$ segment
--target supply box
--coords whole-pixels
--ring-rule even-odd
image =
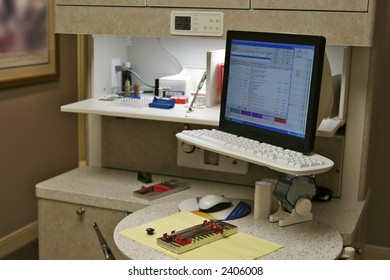
[[[169,97],[173,96],[177,97],[184,96],[190,96],[192,89],[192,81],[191,77],[188,72],[183,71],[178,74],[170,76],[163,77],[159,79],[159,87],[162,88],[163,92],[165,93],[165,97]]]

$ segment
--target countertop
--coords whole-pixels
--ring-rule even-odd
[[[261,259],[271,259],[275,260],[280,259],[287,260],[306,259],[310,260],[319,259],[334,259],[338,258],[343,248],[342,238],[338,231],[327,224],[318,219],[303,223],[285,227],[281,227],[276,223],[271,223],[265,219],[254,219],[252,213],[247,216],[242,218],[229,221],[228,222],[237,226],[240,231],[283,246],[283,248],[262,257]],[[171,203],[154,205],[136,212],[122,220],[115,229],[114,236],[115,242],[124,255],[132,259],[160,259],[172,259],[171,257],[121,235],[120,232],[125,229],[142,225],[149,221],[171,215],[178,211],[176,203],[170,202]]]
[[[125,219],[141,222],[144,213],[149,213],[154,209],[160,209],[152,212],[157,214],[150,218],[156,219],[177,210],[176,204],[182,200],[212,193],[222,194],[230,198],[237,198],[249,200],[253,200],[254,187],[197,180],[186,178],[175,178],[189,183],[191,188],[153,201],[150,201],[133,196],[133,192],[147,184],[138,181],[136,172],[113,169],[85,166],[70,171],[37,184],[36,189],[36,196],[40,199],[47,199],[124,211],[133,213]],[[312,210],[314,217],[313,221],[286,227],[280,227],[267,221],[255,220],[251,215],[241,219],[243,224],[246,224],[248,234],[255,228],[273,228],[272,241],[284,244],[283,237],[288,233],[292,232],[304,240],[304,232],[310,232],[312,228],[321,229],[316,233],[337,231],[340,237],[338,242],[336,233],[331,234],[334,238],[332,243],[327,240],[329,248],[336,248],[340,252],[340,246],[350,245],[353,240],[360,217],[366,202],[357,202],[345,201],[335,198],[326,203],[314,202]],[[153,175],[153,183],[174,178],[173,176]],[[292,258],[285,254],[281,256],[283,249],[270,258]],[[124,226],[131,226],[120,222],[113,237],[117,239],[117,232]],[[333,253],[323,258],[333,258],[338,257]],[[303,243],[310,244],[309,239]],[[261,230],[255,234],[262,234]],[[306,249],[313,250],[313,246]]]

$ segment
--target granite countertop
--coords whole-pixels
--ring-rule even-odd
[[[42,199],[47,199],[124,211],[132,213],[131,217],[136,217],[145,211],[147,207],[160,207],[161,210],[154,213],[168,213],[163,211],[165,207],[169,211],[168,205],[174,205],[183,200],[212,193],[222,194],[230,198],[237,198],[249,200],[253,200],[254,192],[254,187],[197,180],[186,178],[175,178],[189,183],[191,188],[151,201],[133,196],[133,192],[140,189],[145,184],[137,180],[137,172],[95,167],[85,166],[70,171],[37,184],[36,189],[36,197]],[[314,216],[313,221],[297,225],[282,228],[274,224],[274,236],[283,236],[283,232],[295,231],[312,224],[318,224],[322,229],[325,224],[329,229],[334,229],[339,232],[344,245],[350,245],[354,237],[359,220],[365,204],[364,202],[353,202],[334,199],[325,203],[318,203],[314,202],[312,211]],[[173,176],[153,175],[153,183],[173,178]],[[249,217],[251,224],[255,221]],[[266,227],[271,225],[268,221]]]
[[[153,175],[153,183],[145,184],[137,180],[137,173],[135,172],[114,169],[85,166],[70,171],[37,184],[36,187],[36,197],[74,203],[87,205],[128,212],[134,212],[151,205],[162,204],[173,201],[179,202],[183,200],[197,196],[213,193],[222,194],[230,198],[253,199],[254,192],[254,188],[246,186],[205,181],[186,178],[179,178],[171,176]],[[133,192],[140,189],[143,186],[147,186],[173,178],[190,183],[190,188],[186,190],[175,193],[168,196],[151,201],[133,196]]]
[[[279,244],[282,248],[263,257],[260,259],[278,259],[289,260],[306,259],[310,260],[319,259],[335,259],[339,257],[343,247],[342,238],[338,231],[321,221],[315,219],[311,221],[286,227],[281,227],[276,223],[271,223],[264,219],[254,219],[252,213],[247,216],[242,218],[230,221],[228,222],[237,226],[241,232],[247,233],[265,240]],[[171,257],[128,238],[121,235],[120,232],[125,229],[142,225],[151,220],[165,217],[177,213],[177,207],[176,203],[171,202],[166,204],[157,204],[141,210],[125,218],[119,223],[114,232],[114,239],[116,244],[124,255],[132,259],[140,259],[144,260],[149,259],[172,259]]]

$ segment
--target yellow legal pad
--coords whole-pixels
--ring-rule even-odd
[[[184,260],[202,260],[206,259],[227,260],[249,260],[256,259],[275,251],[281,248],[282,246],[245,233],[239,232],[230,236],[205,245],[187,252],[180,254],[176,254],[165,249],[157,245],[156,239],[165,233],[169,233],[173,230],[177,231],[202,223],[204,218],[190,212],[182,211],[167,217],[162,218],[145,224],[140,226],[123,230],[120,234],[166,254],[174,258]],[[147,235],[146,229],[150,227],[155,229],[155,235]]]

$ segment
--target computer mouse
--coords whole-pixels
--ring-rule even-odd
[[[232,204],[231,200],[227,198],[222,195],[206,195],[201,198],[200,199],[198,205],[200,211],[207,213],[217,212],[225,209],[231,206]]]

